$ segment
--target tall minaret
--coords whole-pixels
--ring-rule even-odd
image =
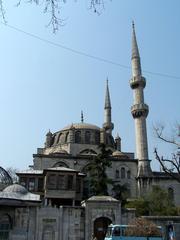
[[[146,85],[146,81],[141,72],[141,65],[139,52],[137,43],[136,38],[134,23],[132,25],[132,78],[130,81],[130,85],[133,90],[134,100],[133,106],[131,108],[131,112],[135,122],[135,126],[136,148],[136,157],[138,160],[138,177],[143,176],[141,177],[146,177],[150,176],[151,173],[150,162],[148,159],[148,148],[147,137],[146,124],[146,120],[149,110],[148,106],[144,102],[144,94],[143,89],[144,89]]]
[[[107,78],[106,87],[105,103],[104,110],[104,121],[103,128],[105,129],[106,133],[112,134],[112,131],[114,127],[114,125],[111,121],[111,104],[109,90],[108,84],[108,80]]]

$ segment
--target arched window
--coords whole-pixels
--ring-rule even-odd
[[[53,227],[49,226],[45,228],[44,227],[43,233],[42,240],[54,240],[55,238],[55,233]]]
[[[123,166],[121,169],[121,178],[124,179],[125,177],[125,168]]]
[[[168,195],[170,200],[173,201],[174,201],[174,192],[173,188],[169,187],[171,188],[168,188]]]
[[[90,143],[90,139],[91,135],[90,131],[86,131],[85,134],[85,143],[88,144]]]
[[[95,134],[95,144],[99,144],[100,142],[100,133],[96,131]]]
[[[56,144],[58,144],[60,140],[61,134],[60,132],[60,134],[56,136],[55,143]]]
[[[116,170],[115,174],[115,178],[119,178],[120,177],[119,170]]]
[[[65,143],[69,142],[68,141],[69,132],[67,132],[65,136]]]
[[[10,218],[9,215],[5,214],[7,215],[0,216],[0,239],[7,240],[9,239],[9,233],[11,226]]]
[[[66,163],[62,162],[58,162],[52,166],[55,167],[64,167],[69,168],[69,167]]]
[[[81,143],[81,131],[76,131],[75,134],[75,143]]]
[[[127,178],[130,179],[131,177],[131,171],[129,169],[127,172]]]

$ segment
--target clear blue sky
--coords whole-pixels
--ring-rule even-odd
[[[52,132],[59,130],[68,124],[80,121],[80,111],[83,110],[85,122],[92,123],[102,127],[105,87],[106,78],[108,77],[111,97],[112,111],[112,117],[115,125],[114,136],[118,132],[122,139],[122,151],[135,151],[134,123],[130,112],[130,108],[133,102],[133,95],[129,85],[129,81],[131,77],[131,69],[114,65],[79,55],[29,36],[6,26],[0,24],[0,51],[1,55],[0,60],[1,75],[0,112],[1,116],[0,130],[1,134],[0,141],[0,165],[6,168],[10,166],[20,169],[25,169],[33,162],[32,155],[38,147],[43,147],[46,133],[50,128]],[[88,10],[88,1],[79,1],[68,0],[61,10],[63,18],[66,18],[66,25],[55,34],[51,33],[53,29],[45,27],[49,20],[48,16],[44,15],[42,7],[26,3],[22,3],[20,7],[14,7],[16,1],[6,0],[5,5],[8,24],[52,42],[130,67],[131,63],[131,21],[135,21],[137,37],[141,58],[143,73],[147,80],[145,92],[145,102],[150,106],[150,112],[147,121],[149,152],[150,158],[154,159],[153,148],[159,145],[159,151],[166,156],[170,155],[172,149],[161,145],[154,137],[152,127],[154,123],[163,122],[169,130],[176,122],[180,121],[180,79],[169,78],[154,74],[150,74],[145,71],[161,73],[180,77],[180,67],[179,63],[180,49],[180,30],[179,26],[180,20],[180,0],[169,1],[157,0],[146,1],[142,0],[110,1],[106,0],[105,11],[99,16]],[[159,170],[158,164],[153,159],[152,164],[153,168]]]

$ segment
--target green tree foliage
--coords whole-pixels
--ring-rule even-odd
[[[114,184],[112,189],[113,195],[115,198],[121,201],[121,205],[124,206],[126,202],[126,198],[127,199],[129,194],[127,185],[125,184],[122,185],[118,184]]]
[[[109,179],[106,173],[106,169],[110,167],[111,167],[112,164],[109,158],[110,152],[108,149],[107,151],[104,144],[102,144],[99,146],[101,151],[100,152],[97,156],[94,156],[94,157],[89,165],[88,169],[90,176],[90,185],[91,191],[93,195],[108,195],[108,184],[112,184],[112,183],[111,179]]]
[[[178,215],[178,209],[174,206],[173,202],[168,194],[168,192],[162,189],[158,186],[153,186],[153,188],[151,192],[147,194],[143,197],[135,200],[126,204],[126,207],[131,207],[136,208],[136,212],[137,216],[147,215],[158,216],[177,215]]]

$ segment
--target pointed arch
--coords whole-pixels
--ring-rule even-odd
[[[65,162],[61,161],[56,163],[51,167],[64,167],[69,168],[69,167]]]

